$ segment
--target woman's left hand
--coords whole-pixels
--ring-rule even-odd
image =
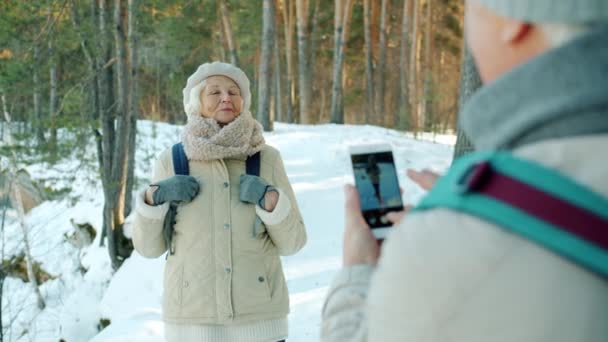
[[[270,212],[274,210],[278,201],[279,195],[277,191],[269,184],[260,177],[252,175],[242,174],[240,180],[240,200],[244,202],[258,205],[263,209]]]
[[[277,204],[279,199],[279,195],[278,191],[274,190],[267,191],[265,195],[264,205],[263,209],[269,212],[272,212],[275,208]]]

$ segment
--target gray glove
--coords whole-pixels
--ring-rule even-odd
[[[159,205],[168,202],[178,201],[181,202],[190,202],[199,193],[200,187],[198,182],[193,176],[180,175],[176,175],[158,182],[150,185],[159,187],[153,192],[152,196],[155,205]]]
[[[239,196],[241,201],[247,203],[256,204],[265,209],[264,203],[265,195],[267,191],[277,191],[274,187],[266,182],[261,178],[257,176],[245,174],[240,175],[240,192]]]

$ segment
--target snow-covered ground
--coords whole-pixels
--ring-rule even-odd
[[[25,217],[32,244],[33,256],[55,279],[45,282],[40,288],[48,306],[40,312],[30,285],[14,278],[6,278],[2,301],[2,321],[5,341],[47,341],[144,342],[164,341],[161,317],[162,270],[165,256],[153,260],[144,258],[135,252],[113,275],[106,249],[99,246],[99,233],[90,246],[79,249],[65,241],[75,231],[74,224],[88,223],[100,232],[103,196],[94,165],[95,151],[93,141],[83,154],[50,168],[43,164],[30,166],[28,170],[35,179],[46,179],[46,185],[56,188],[71,187],[70,196],[64,200],[43,202]],[[297,255],[282,258],[290,292],[289,341],[318,341],[321,307],[331,278],[340,267],[343,223],[343,184],[352,182],[346,145],[356,143],[390,143],[393,147],[404,203],[415,203],[424,193],[404,175],[407,168],[429,168],[441,173],[450,165],[455,137],[423,135],[421,141],[396,131],[373,126],[331,125],[306,126],[275,123],[275,132],[264,134],[268,143],[280,150],[307,227],[308,243]],[[141,121],[139,125],[136,175],[144,180],[149,177],[155,155],[178,140],[180,128],[166,124]],[[9,210],[2,242],[2,255],[7,259],[23,250],[22,233],[14,212]],[[109,319],[111,324],[99,333],[98,326],[101,318]]]

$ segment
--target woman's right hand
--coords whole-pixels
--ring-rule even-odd
[[[159,205],[168,202],[176,201],[181,202],[190,202],[199,193],[200,187],[199,183],[194,177],[185,175],[176,175],[150,185],[150,187],[146,192],[147,197],[151,197],[153,201],[152,205]]]

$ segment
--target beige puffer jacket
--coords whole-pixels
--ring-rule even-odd
[[[279,151],[267,145],[261,152],[260,177],[279,190],[279,201],[275,209],[270,213],[239,200],[239,178],[245,171],[245,160],[189,161],[190,175],[199,180],[201,191],[193,201],[179,206],[175,227],[174,243],[175,253],[167,258],[164,276],[163,317],[166,322],[177,324],[224,324],[284,318],[289,310],[288,292],[279,256],[294,254],[303,247],[306,241],[305,227],[292,189],[287,178]],[[163,221],[168,204],[154,207],[143,203],[143,192],[138,199],[132,239],[136,249],[142,256],[156,258],[167,251],[162,232]],[[163,151],[156,163],[152,182],[174,176],[171,149]],[[257,213],[264,223],[262,231],[254,237],[254,223]]]

